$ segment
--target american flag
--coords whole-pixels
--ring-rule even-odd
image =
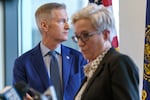
[[[90,3],[95,3],[99,5],[102,4],[106,7],[113,13],[112,2],[112,0],[89,0]],[[115,28],[113,32],[110,37],[111,37],[111,40],[112,46],[116,48],[117,50],[119,46],[118,45],[118,38],[116,28]]]

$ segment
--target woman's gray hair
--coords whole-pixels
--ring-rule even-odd
[[[73,15],[72,18],[72,24],[75,24],[78,20],[83,19],[89,19],[96,30],[100,31],[104,31],[105,29],[110,31],[110,33],[112,32],[115,27],[115,23],[113,15],[107,8],[102,5],[97,5],[93,3],[89,3],[88,6],[82,9],[78,12]]]

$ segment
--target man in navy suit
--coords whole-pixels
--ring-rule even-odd
[[[68,38],[68,33],[69,27],[68,22],[68,18],[65,5],[64,4],[54,3],[47,3],[38,8],[35,14],[37,24],[39,29],[41,33],[42,39],[41,41],[36,47],[20,56],[15,60],[13,72],[13,82],[14,84],[20,81],[24,81],[25,82],[32,88],[40,92],[41,93],[45,92],[46,90],[50,85],[50,63],[50,55],[47,54],[54,49],[57,54],[56,56],[59,63],[59,68],[61,80],[62,89],[63,93],[63,98],[59,100],[72,100],[74,96],[79,88],[84,78],[83,66],[87,63],[86,61],[81,54],[81,53],[75,50],[65,46],[61,44],[62,42],[67,40]]]

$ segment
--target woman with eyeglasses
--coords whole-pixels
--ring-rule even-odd
[[[140,100],[139,97],[139,77],[138,68],[134,63],[129,56],[120,53],[113,48],[111,44],[110,37],[113,31],[115,22],[114,21],[113,15],[108,9],[101,5],[91,4],[89,4],[89,5],[73,15],[72,20],[73,25],[75,32],[75,36],[72,37],[73,41],[77,43],[80,48],[83,55],[89,62],[85,67],[84,70],[86,76],[85,80],[79,90],[75,97],[75,100]]]

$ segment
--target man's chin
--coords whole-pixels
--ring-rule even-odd
[[[68,39],[68,37],[64,37],[63,41],[67,41]]]
[[[60,42],[64,42],[68,40],[68,38],[63,38],[65,39],[61,39]]]

